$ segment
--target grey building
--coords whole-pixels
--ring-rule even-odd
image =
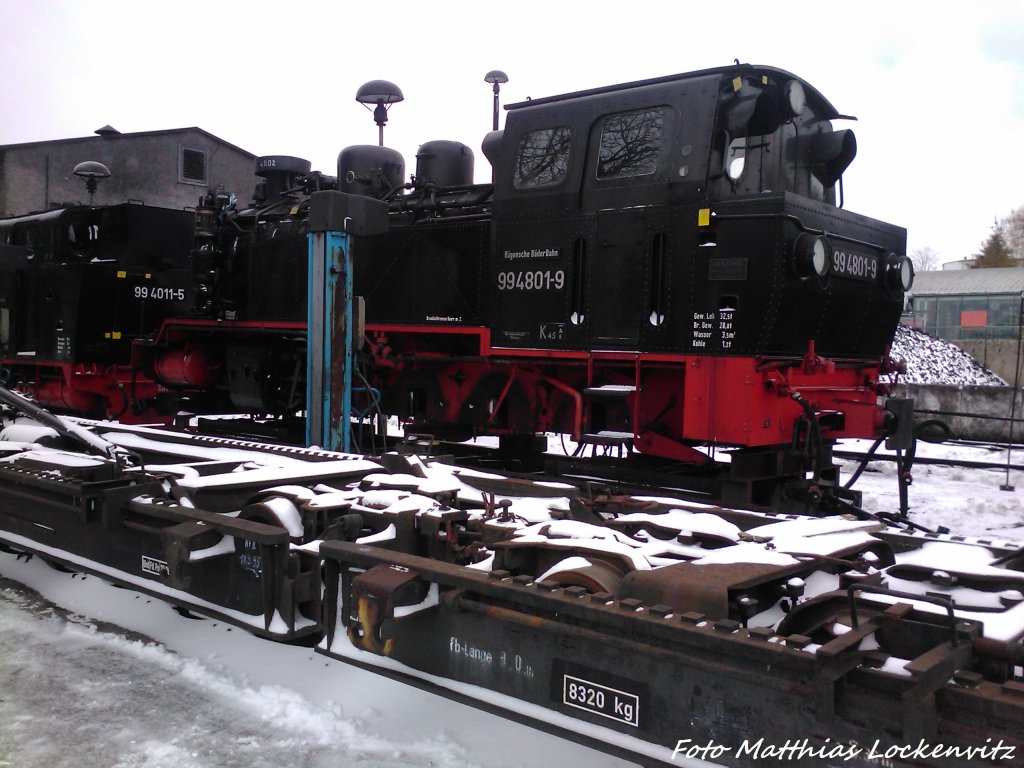
[[[1024,268],[1009,267],[925,272],[917,273],[909,298],[908,308],[912,311],[911,324],[941,339],[956,341],[967,339],[1004,338],[1016,340],[1020,321],[1021,296],[1024,291]]]
[[[1012,384],[1015,379],[1015,370],[1022,364],[1020,347],[1022,312],[1024,305],[1024,267],[961,269],[917,273],[909,296],[903,322],[918,328],[935,337],[949,341],[964,349],[984,365]]]
[[[49,209],[66,203],[89,202],[85,181],[73,174],[75,166],[84,161],[99,161],[111,171],[111,177],[100,180],[93,202],[98,205],[132,201],[168,208],[192,208],[207,190],[221,185],[244,201],[249,201],[255,182],[255,156],[197,127],[123,134],[106,125],[93,136],[0,146],[0,217]]]

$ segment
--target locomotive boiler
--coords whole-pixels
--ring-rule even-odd
[[[514,440],[546,432],[567,434],[581,447],[614,448],[678,462],[707,463],[707,445],[735,447],[724,492],[762,504],[839,483],[828,446],[839,437],[880,437],[906,422],[878,375],[893,370],[887,352],[914,270],[905,255],[905,230],[845,210],[841,176],[857,154],[853,131],[832,127],[844,117],[810,83],[774,67],[735,65],[538,99],[508,106],[505,128],[486,135],[482,149],[492,168],[492,183],[474,184],[474,153],[458,141],[429,141],[421,146],[409,182],[401,154],[384,146],[352,146],[340,152],[336,178],[312,172],[309,162],[285,155],[258,158],[259,189],[253,205],[240,209],[226,192],[210,191],[194,215],[129,205],[69,208],[0,221],[0,307],[6,380],[50,407],[125,420],[146,420],[179,410],[289,415],[304,410],[309,209],[316,191],[331,190],[387,204],[386,231],[355,238],[354,289],[366,308],[357,349],[356,415],[395,415],[410,429],[458,441],[482,433]]]

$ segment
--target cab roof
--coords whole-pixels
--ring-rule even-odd
[[[835,108],[818,90],[801,78],[786,71],[775,67],[747,64],[736,64],[728,66],[712,68],[607,86],[513,103],[506,105],[505,110],[516,110],[548,104],[563,102],[587,97],[624,91],[649,86],[680,82],[713,76],[728,78],[764,75],[772,76],[780,81],[797,80],[803,85],[808,101],[813,103],[816,111],[823,119],[852,118],[838,112]]]

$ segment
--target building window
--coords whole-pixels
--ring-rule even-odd
[[[989,335],[986,329],[989,324],[988,309],[988,299],[984,296],[964,296],[961,300],[960,318],[959,325],[960,338],[966,339],[975,338],[981,338]]]
[[[960,338],[959,333],[960,327],[959,322],[960,318],[961,296],[943,297],[938,299],[936,332],[938,338],[949,340],[956,340]]]
[[[937,321],[937,298],[933,296],[931,297],[914,297],[912,306],[913,314],[912,326],[934,336],[936,335]]]
[[[192,184],[207,184],[207,155],[206,150],[193,148],[181,147],[180,155],[179,174],[180,181]]]
[[[989,301],[989,326],[991,330],[990,336],[998,338],[1015,338],[1018,334],[1020,303],[1020,298],[1016,296],[990,296]]]
[[[994,295],[985,296],[971,295],[937,297],[914,297],[912,325],[938,338],[949,340],[992,338],[1016,338],[1018,328],[1020,296]]]

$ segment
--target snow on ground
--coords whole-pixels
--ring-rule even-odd
[[[0,611],[0,768],[376,768],[531,768],[548,765],[623,768],[631,764],[322,656],[310,649],[265,641],[214,620],[186,618],[158,600],[109,585],[99,578],[58,572],[35,557],[28,561],[0,552]],[[20,584],[39,591],[45,599],[26,591]]]
[[[983,446],[938,445],[918,442],[918,455],[936,458],[944,457],[999,464],[1002,469],[968,469],[939,465],[916,464],[912,471],[913,481],[909,490],[910,520],[930,528],[947,527],[957,534],[987,538],[1024,539],[1024,472],[1009,471],[1009,484],[1015,487],[1011,492],[1000,488],[1007,483],[1007,447]],[[854,488],[865,493],[864,506],[869,511],[898,511],[899,501],[895,462],[873,462],[857,481]],[[1024,465],[1024,445],[1013,446],[1009,459],[1011,464]],[[841,441],[840,448],[867,452],[869,441]],[[841,462],[843,477],[850,478],[858,462],[846,460]]]
[[[1000,377],[984,368],[969,354],[953,344],[930,336],[922,331],[900,324],[897,328],[891,351],[891,357],[895,360],[904,360],[907,365],[907,373],[899,378],[904,384],[932,384],[1002,386],[1007,385]]]
[[[238,768],[315,767],[334,765],[340,752],[348,765],[371,767],[395,765],[399,758],[408,765],[460,766],[466,763],[459,747],[441,738],[406,745],[359,732],[358,718],[342,716],[340,705],[318,711],[296,691],[278,685],[252,685],[211,661],[216,655],[206,651],[203,661],[176,654],[150,640],[99,630],[79,617],[67,617],[11,586],[0,594],[0,688],[4,693],[0,708],[0,753],[11,766],[91,766],[117,768],[154,768],[161,766]]]

